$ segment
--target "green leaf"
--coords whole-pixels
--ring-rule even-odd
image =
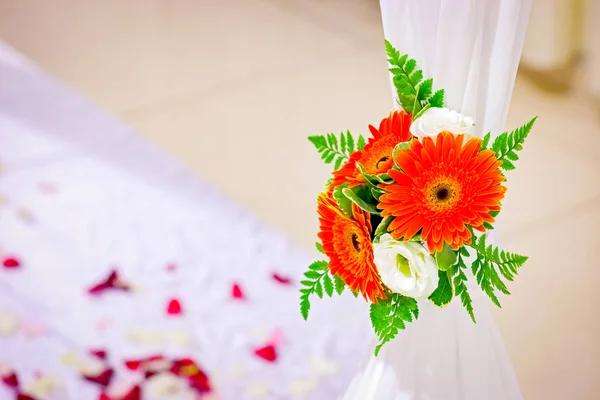
[[[432,94],[433,79],[430,78],[423,81],[418,87],[418,100],[420,101],[424,101],[429,98]]]
[[[308,268],[311,270],[316,271],[327,271],[328,269],[328,263],[325,261],[321,261],[323,260],[319,261],[316,261],[310,264]]]
[[[346,286],[344,281],[337,275],[334,275],[334,282],[335,290],[340,296],[343,292],[345,287]]]
[[[380,342],[375,349],[375,356],[378,355],[383,345],[393,339],[399,331],[405,329],[407,322],[411,322],[418,317],[418,306],[415,299],[403,296],[396,293],[388,294],[387,300],[381,300],[377,303],[372,303],[370,307],[370,317],[373,328]]]
[[[316,261],[309,265],[308,270],[304,274],[308,279],[302,281],[299,283],[303,286],[300,290],[301,295],[300,298],[300,308],[301,314],[306,321],[310,310],[310,303],[309,296],[313,293],[317,293],[318,288],[321,284],[320,281],[324,275],[328,273],[329,270],[327,261],[319,260],[321,261]],[[319,249],[319,242],[316,248]]]
[[[503,162],[500,167],[506,171],[515,169],[513,162],[519,158],[516,152],[522,150],[524,142],[532,128],[537,118],[535,117],[524,125],[511,132],[505,132],[498,136],[492,145],[492,149],[496,154],[497,159]]]
[[[333,196],[341,210],[346,216],[353,217],[352,202],[342,191],[349,185],[345,183],[334,188],[333,192]]]
[[[444,106],[444,89],[439,89],[441,90],[436,91],[433,95],[429,101],[429,103],[432,107],[436,107],[440,108]]]
[[[320,154],[325,163],[329,164],[335,161],[334,168],[336,170],[340,168],[342,164],[348,161],[350,155],[354,150],[354,139],[349,131],[339,133],[339,137],[332,133],[328,133],[325,135],[316,135],[307,137],[309,140],[315,147]]]
[[[505,294],[511,294],[502,278],[512,281],[518,270],[527,261],[527,257],[520,255],[501,251],[496,247],[492,245],[486,245],[486,235],[484,234],[479,239],[475,238],[470,246],[476,250],[476,258],[472,264],[472,271],[476,278],[478,284],[482,289],[498,307],[501,307],[499,300],[495,293],[495,289]]]
[[[361,135],[359,135],[357,143],[357,150],[363,150],[366,144],[366,142],[363,136]]]
[[[439,281],[438,286],[434,292],[429,296],[429,300],[433,302],[436,306],[440,307],[444,307],[450,303],[452,299],[453,295],[453,289],[447,272],[440,270],[438,272]]]
[[[323,286],[325,290],[325,293],[330,297],[332,297],[334,288],[333,285],[333,283],[331,277],[327,274],[328,275],[324,275],[322,279],[323,281]]]
[[[322,280],[317,280],[315,285],[314,287],[314,291],[320,299],[321,298],[323,297],[323,287],[321,281]],[[327,276],[325,275],[324,275],[322,276]]]
[[[438,268],[442,271],[446,271],[455,264],[457,257],[457,252],[452,249],[448,244],[445,243],[441,252],[435,252],[435,258]]]
[[[385,45],[389,64],[393,67],[389,69],[392,74],[392,80],[397,90],[399,102],[404,110],[409,113],[417,113],[421,108],[421,100],[418,95],[423,77],[422,71],[417,68],[417,62],[413,59],[409,59],[407,55],[402,55],[392,46],[390,42],[386,40]],[[426,83],[423,89],[428,90],[429,83]]]
[[[351,188],[343,188],[342,191],[343,194],[360,208],[365,211],[374,214],[379,215],[380,213],[378,209],[374,205],[367,202],[363,199],[357,194],[357,189],[355,188],[349,189]]]
[[[323,249],[322,244],[320,242],[316,242],[315,244],[317,251],[323,254],[325,254],[324,250]]]
[[[377,227],[373,236],[378,237],[386,233],[387,233],[387,229],[390,223],[393,221],[394,217],[392,216],[386,216],[388,217],[384,217]]]
[[[481,145],[480,150],[482,150],[486,149],[491,137],[491,133],[489,131],[484,137]]]
[[[310,309],[310,300],[309,302],[308,294],[302,294],[300,298],[300,308],[301,314],[304,320],[307,320]]]
[[[351,153],[355,151],[355,148],[354,139],[350,132],[351,131],[347,131],[347,139],[346,137],[347,147],[348,153]]]
[[[462,305],[464,306],[474,323],[476,323],[473,306],[472,304],[472,300],[466,286],[467,278],[466,274],[464,272],[467,268],[463,258],[464,252],[459,251],[459,255],[456,263],[450,271],[453,277],[452,284],[453,282],[454,291],[456,296],[460,296]]]

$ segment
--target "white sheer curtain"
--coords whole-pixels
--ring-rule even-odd
[[[445,106],[473,117],[476,123],[476,133],[481,135],[489,131],[494,135],[499,134],[504,128],[530,10],[530,0],[381,0],[382,17],[385,36],[397,49],[415,58],[426,76],[434,78],[434,89],[445,88]],[[487,306],[488,301],[474,285],[474,280],[471,276],[471,289],[478,324],[472,322],[457,298],[443,310],[426,303],[421,304],[421,317],[385,346],[378,357],[370,357],[355,377],[344,396],[343,400],[406,400],[410,399],[445,400],[509,400],[521,398],[519,387],[502,340]]]

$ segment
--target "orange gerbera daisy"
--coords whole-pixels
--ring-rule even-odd
[[[407,114],[403,111],[394,111],[390,116],[382,120],[378,130],[370,124],[369,128],[373,136],[362,151],[357,151],[351,154],[349,161],[340,169],[334,172],[334,176],[331,187],[335,187],[346,182],[352,187],[366,183],[365,179],[357,168],[357,162],[364,166],[367,173],[371,175],[376,175],[386,173],[393,166],[392,153],[395,146],[402,142],[408,141],[411,137],[409,129],[411,124],[412,118],[412,114]]]
[[[354,291],[360,290],[364,297],[374,303],[386,297],[374,262],[373,247],[370,235],[371,231],[370,215],[352,203],[353,219],[344,214],[335,201],[328,194],[320,193],[318,200],[318,209],[320,225],[320,231],[318,235],[322,242],[324,252],[330,258],[329,267],[332,274],[337,275]]]
[[[410,148],[398,152],[395,161],[403,171],[391,170],[389,173],[396,183],[384,186],[387,193],[381,196],[379,207],[382,211],[382,216],[391,216],[395,217],[388,229],[396,239],[403,238],[406,242],[421,230],[422,240],[426,240],[430,252],[441,251],[445,242],[455,249],[471,242],[471,235],[467,225],[484,232],[483,222],[494,222],[494,218],[488,212],[500,210],[499,202],[503,199],[506,189],[503,185],[504,177],[500,169],[501,161],[497,160],[493,151],[485,150],[480,152],[481,140],[473,137],[463,146],[464,135],[454,135],[448,132],[441,132],[435,141],[428,137],[423,138],[421,142],[415,139],[411,141]]]

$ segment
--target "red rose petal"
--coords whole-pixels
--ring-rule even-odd
[[[238,299],[244,299],[245,297],[240,285],[236,283],[232,285],[232,294],[233,298]]]
[[[275,347],[271,344],[268,345],[257,349],[254,352],[258,357],[262,358],[267,361],[272,362],[276,361],[277,357],[277,353]]]
[[[29,395],[22,393],[18,393],[16,399],[17,400],[36,400],[35,398]]]
[[[15,269],[20,267],[21,265],[20,261],[17,258],[8,256],[10,257],[5,257],[3,260],[3,264],[4,268],[9,269]]]
[[[90,349],[90,354],[102,360],[106,360],[107,358],[107,353],[105,350],[93,349],[91,351]]]
[[[96,383],[100,385],[105,387],[109,385],[112,378],[114,374],[114,370],[111,368],[107,368],[100,374],[96,376],[84,375],[83,376],[84,379],[91,382]]]
[[[2,382],[7,386],[11,388],[17,388],[19,385],[18,377],[14,371],[13,371],[8,374],[3,376],[2,377]]]
[[[105,393],[101,393],[98,400],[113,400]]]
[[[143,362],[143,360],[126,360],[125,362],[125,366],[130,370],[135,371],[139,369]]]
[[[277,273],[273,273],[272,276],[273,279],[278,282],[284,285],[290,285],[292,282],[291,278],[286,277],[278,274]]]
[[[169,301],[169,302],[167,306],[167,314],[172,315],[179,315],[183,313],[182,307],[180,302],[178,299],[174,298]]]
[[[140,400],[141,398],[141,389],[139,385],[136,385],[124,396],[119,400]]]
[[[116,289],[120,290],[129,291],[130,289],[129,285],[124,282],[120,279],[116,270],[112,270],[107,278],[99,283],[94,285],[88,289],[88,293],[92,295],[100,295],[105,291],[109,289]]]

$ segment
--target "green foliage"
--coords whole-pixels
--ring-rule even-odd
[[[434,292],[429,296],[429,300],[437,306],[440,307],[444,307],[448,305],[451,301],[453,297],[453,290],[449,275],[449,271],[438,270],[439,281],[438,286]]]
[[[463,257],[467,257],[470,255],[464,247],[459,250],[457,261],[448,272],[449,276],[453,277],[452,281],[455,296],[459,296],[462,304],[464,306],[474,323],[476,323],[472,301],[466,285],[467,277],[464,271],[468,268],[465,263]]]
[[[519,159],[517,152],[521,150],[524,142],[532,128],[537,118],[535,116],[531,121],[511,132],[504,132],[495,139],[491,149],[496,153],[496,158],[502,162],[501,168],[505,170],[512,170],[516,168],[513,163]]]
[[[309,296],[314,293],[321,299],[325,294],[330,297],[333,297],[334,289],[339,295],[343,292],[345,285],[344,281],[336,275],[332,277],[329,273],[328,263],[323,260],[319,261],[316,261],[309,265],[308,270],[304,273],[305,279],[299,283],[303,286],[300,290],[300,308],[302,316],[306,321],[310,310],[310,303]]]
[[[361,135],[359,135],[357,142],[357,150],[363,150],[366,144],[366,142],[363,136]]]
[[[487,147],[489,143],[491,137],[491,133],[489,132],[483,137],[482,142],[480,149],[480,151],[485,150]]]
[[[360,208],[365,211],[374,214],[379,215],[380,211],[376,207],[372,194],[367,185],[363,185],[352,188],[343,188],[342,193],[349,199],[353,202]]]
[[[333,197],[338,205],[342,211],[346,216],[353,217],[352,206],[352,202],[342,191],[347,188],[348,184],[344,183],[336,187],[333,191]]]
[[[314,145],[326,164],[330,164],[334,161],[334,170],[339,169],[343,163],[348,161],[350,154],[357,150],[355,144],[355,140],[351,133],[349,131],[340,133],[337,137],[334,133],[328,133],[325,135],[308,136],[309,141]],[[364,148],[364,138],[359,135],[358,142],[359,146],[362,142]]]
[[[447,271],[456,261],[457,256],[457,252],[452,249],[447,243],[445,243],[441,252],[436,251],[435,256],[435,260],[438,267],[441,271]]]
[[[334,283],[335,291],[340,295],[342,294],[345,288],[345,283],[338,275],[334,275]]]
[[[393,82],[397,90],[399,102],[403,109],[408,113],[412,113],[416,116],[425,107],[431,106],[438,107],[442,107],[443,103],[444,91],[437,91],[432,97],[433,89],[433,80],[429,79],[423,80],[423,75],[422,70],[418,69],[415,60],[409,58],[407,54],[402,54],[397,50],[386,39],[385,44],[388,61],[391,66],[389,70],[392,74]]]
[[[382,219],[382,220],[378,225],[375,231],[374,236],[377,237],[387,233],[387,229],[390,223],[393,221],[394,217],[392,216],[387,216]]]
[[[319,252],[323,254],[325,254],[324,250],[323,249],[322,244],[320,242],[316,242],[315,245],[316,248],[318,252]]]
[[[495,293],[495,289],[505,294],[510,294],[502,277],[507,280],[512,281],[518,273],[518,269],[527,261],[528,257],[504,251],[500,251],[498,247],[486,244],[486,235],[484,234],[478,239],[474,237],[473,242],[470,246],[477,251],[476,258],[472,265],[472,271],[479,285],[482,289],[498,307],[502,307]]]
[[[388,295],[386,300],[379,300],[377,304],[372,303],[370,307],[370,317],[375,332],[379,340],[379,344],[375,348],[375,356],[377,356],[383,345],[394,338],[400,330],[405,330],[407,322],[411,322],[418,318],[418,306],[416,300],[412,298],[393,293]]]

